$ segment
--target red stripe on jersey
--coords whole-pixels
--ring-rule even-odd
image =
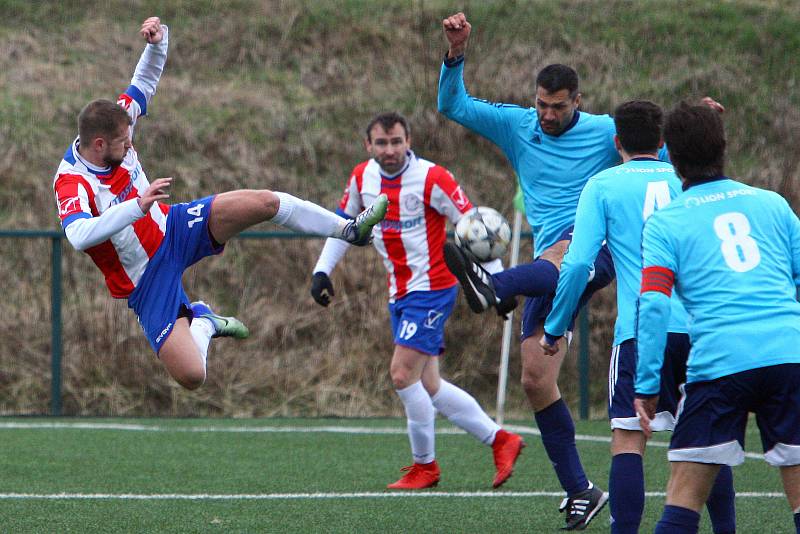
[[[153,257],[161,243],[164,237],[158,225],[149,214],[133,223],[133,229],[141,245],[146,252],[149,258]]]
[[[130,177],[130,172],[126,169],[120,166],[119,166],[115,169],[114,169],[109,177],[103,179],[103,182],[110,187],[111,194],[118,195],[124,192],[131,182]],[[126,193],[126,199],[131,197]]]
[[[674,273],[670,269],[657,266],[653,266],[642,269],[642,282],[640,294],[643,294],[648,291],[654,291],[662,293],[669,297],[671,296],[674,283]]]
[[[352,181],[355,180],[356,184],[356,191],[361,192],[362,188],[364,171],[370,160],[361,163],[354,168],[349,179],[347,181],[343,195],[339,203],[339,207],[343,212],[348,213],[346,209],[350,198]]]
[[[412,272],[408,264],[406,251],[402,239],[401,225],[382,225],[382,238],[389,258],[393,265],[397,297],[402,296],[406,293],[408,283],[412,276]],[[402,176],[389,180],[381,178],[381,192],[387,195],[389,203],[385,220],[390,221],[400,222],[400,197]]]
[[[445,289],[456,284],[457,280],[447,267],[444,261],[443,248],[446,238],[445,226],[447,218],[431,207],[431,194],[435,185],[439,185],[436,172],[440,168],[434,167],[428,173],[426,177],[423,200],[425,207],[426,235],[430,265],[428,275],[431,290]],[[456,190],[461,190],[456,184]]]
[[[86,250],[87,253],[104,274],[107,286],[114,298],[126,298],[133,292],[134,286],[123,267],[116,251],[110,240],[108,240]]]
[[[79,193],[80,186],[86,192],[89,203],[89,207],[93,216],[97,216],[99,214],[97,210],[92,189],[84,177],[76,174],[64,174],[59,176],[54,185],[58,206],[60,219],[63,220],[72,215],[84,212],[81,208]]]
[[[158,203],[157,201],[157,204],[160,209],[164,215],[167,215],[169,211],[170,207],[168,204]]]

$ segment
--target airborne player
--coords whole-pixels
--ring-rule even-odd
[[[190,302],[182,286],[181,277],[184,270],[204,257],[221,253],[228,240],[251,225],[268,220],[300,232],[336,237],[357,244],[366,244],[373,226],[383,218],[387,206],[385,196],[375,197],[375,203],[352,221],[347,222],[317,205],[286,194],[263,190],[241,190],[223,193],[186,203],[165,205],[172,178],[159,178],[150,185],[131,140],[136,120],[145,114],[159,82],[167,57],[169,29],[156,17],[145,19],[139,32],[147,44],[137,65],[130,85],[117,101],[95,100],[85,106],[78,117],[79,137],[72,142],[58,168],[53,185],[62,227],[73,248],[86,252],[102,272],[113,297],[126,299],[136,315],[151,346],[172,377],[185,388],[195,389],[205,382],[207,353],[211,337],[248,337],[248,329],[236,318],[217,315],[202,301]]]

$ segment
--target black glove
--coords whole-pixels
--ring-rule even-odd
[[[328,275],[323,272],[315,272],[312,278],[311,294],[315,301],[321,306],[326,307],[330,304],[331,297],[335,295],[332,283]]]

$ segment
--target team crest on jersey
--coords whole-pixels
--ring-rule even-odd
[[[451,200],[453,201],[455,205],[460,211],[464,211],[468,205],[469,201],[467,197],[459,185],[450,195]]]
[[[409,214],[413,214],[417,212],[422,210],[422,202],[417,196],[413,195],[408,195],[403,198],[402,202],[404,210]]]

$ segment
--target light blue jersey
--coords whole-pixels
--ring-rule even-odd
[[[534,235],[534,256],[538,257],[543,251],[555,243],[563,231],[573,224],[580,193],[589,177],[618,163],[620,159],[613,142],[615,127],[611,116],[577,112],[572,124],[560,136],[552,136],[542,131],[536,110],[513,105],[492,103],[468,96],[463,79],[463,61],[453,66],[443,65],[439,82],[438,108],[441,113],[495,143],[505,154],[518,176],[523,193],[526,215]]]
[[[674,272],[675,289],[689,313],[689,331],[692,347],[688,362],[687,382],[705,381],[751,369],[787,363],[800,363],[800,304],[795,297],[800,279],[800,222],[785,200],[776,193],[748,186],[726,178],[695,185],[674,199],[670,205],[656,212],[645,225],[643,237],[643,264],[645,268],[664,268]],[[661,292],[651,289],[640,296],[638,333],[639,349],[636,388],[637,394],[650,395],[658,392],[669,308],[667,296]]]
[[[607,241],[617,275],[617,318],[615,327],[614,346],[635,337],[636,308],[641,285],[641,241],[644,221],[657,210],[664,207],[681,192],[681,183],[671,164],[651,159],[637,159],[603,171],[590,179],[582,193],[578,204],[572,241],[562,264],[553,308],[545,323],[545,332],[555,336],[563,335],[569,326],[573,313],[586,286],[590,270],[603,242]],[[686,333],[687,314],[675,295],[673,296],[669,332]]]

